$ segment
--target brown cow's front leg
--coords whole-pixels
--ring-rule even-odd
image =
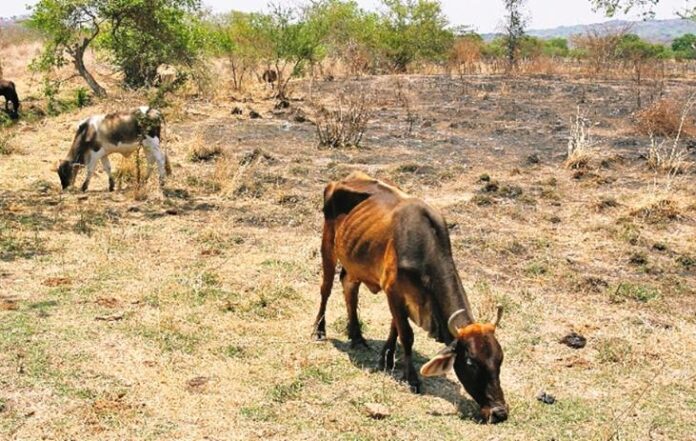
[[[393,319],[390,328],[390,332],[388,337],[380,353],[380,357],[378,361],[378,366],[379,370],[386,371],[392,370],[394,366],[396,343],[398,335],[397,327]]]
[[[358,308],[359,292],[360,282],[353,279],[348,275],[345,269],[341,270],[340,279],[343,287],[348,316],[348,326],[347,330],[349,338],[351,341],[351,347],[355,348],[359,346],[369,347],[361,332],[357,309]]]
[[[404,357],[403,380],[408,382],[413,393],[421,393],[421,383],[416,370],[413,364],[412,355],[412,348],[414,340],[414,336],[413,331],[408,321],[408,316],[406,309],[398,295],[392,292],[387,292],[387,295],[393,319],[397,329],[399,338],[404,350]]]

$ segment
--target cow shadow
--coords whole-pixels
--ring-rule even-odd
[[[367,369],[373,374],[388,375],[397,381],[401,381],[403,363],[399,359],[400,346],[397,346],[397,357],[394,369],[389,371],[378,370],[378,361],[379,353],[386,340],[367,339],[369,349],[364,347],[352,348],[350,342],[333,339],[327,339],[338,350],[347,354],[352,364],[361,369]],[[459,392],[460,385],[444,377],[421,377],[424,394],[446,400],[452,404],[458,411],[460,418],[480,422],[479,407],[477,403],[468,397],[462,396]],[[418,369],[430,359],[413,349],[414,366]]]

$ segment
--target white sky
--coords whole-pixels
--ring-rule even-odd
[[[586,24],[600,22],[607,20],[601,13],[594,13],[591,8],[589,0],[528,0],[527,8],[531,19],[529,28],[542,29],[565,25]],[[502,0],[441,0],[444,11],[453,25],[472,25],[478,32],[491,32],[499,29],[503,12]],[[203,0],[204,4],[210,7],[217,12],[222,12],[234,9],[246,11],[254,11],[265,10],[267,0]],[[35,4],[36,0],[2,0],[0,15],[5,17],[26,14],[27,5]],[[674,18],[677,12],[689,4],[689,0],[661,0],[657,10],[657,18]],[[366,8],[375,9],[380,4],[379,0],[357,0],[360,5]],[[622,15],[615,18],[639,19],[638,13],[633,13],[627,17]],[[691,5],[696,4],[696,0],[692,0]]]

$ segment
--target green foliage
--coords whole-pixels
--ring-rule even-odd
[[[570,51],[567,40],[563,38],[553,38],[545,41],[544,42],[543,54],[548,56],[564,58],[569,56]]]
[[[454,40],[454,34],[446,28],[448,22],[441,8],[439,1],[423,0],[382,0],[387,9],[381,18],[381,33],[380,38],[386,58],[394,70],[400,72],[405,71],[410,63],[421,60],[430,61],[442,61]]]
[[[154,84],[158,66],[165,64],[193,67],[199,59],[202,50],[206,45],[207,34],[196,12],[200,9],[200,0],[111,0],[100,12],[109,21],[108,31],[101,35],[98,42],[100,48],[106,50],[111,60],[124,73],[124,84],[132,88],[137,88]]]
[[[86,68],[84,58],[86,51],[96,43],[96,48],[104,50],[114,64],[123,72],[125,85],[136,87],[152,84],[158,66],[165,63],[192,66],[197,60],[206,35],[196,14],[200,7],[200,0],[40,0],[35,6],[28,25],[42,33],[46,41],[43,53],[32,62],[33,69],[46,73],[71,63],[97,96],[105,96],[105,91]]]
[[[75,91],[75,105],[79,108],[85,107],[90,104],[91,98],[87,90],[83,87],[78,87]]]
[[[696,35],[688,33],[682,36],[673,40],[671,47],[674,54],[677,59],[696,59]]]
[[[621,37],[616,48],[616,58],[634,63],[640,63],[648,60],[664,58],[668,53],[665,46],[658,44],[652,44],[641,39],[638,35],[632,34],[626,34]]]

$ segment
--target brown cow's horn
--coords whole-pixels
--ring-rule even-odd
[[[502,317],[503,313],[503,306],[499,304],[498,306],[497,304],[497,309],[496,316],[492,324],[497,327]]]
[[[464,309],[460,309],[452,314],[448,321],[448,326],[449,330],[453,337],[457,337],[459,333],[458,332],[458,328],[455,323],[457,318],[461,315],[466,315],[466,310]]]

